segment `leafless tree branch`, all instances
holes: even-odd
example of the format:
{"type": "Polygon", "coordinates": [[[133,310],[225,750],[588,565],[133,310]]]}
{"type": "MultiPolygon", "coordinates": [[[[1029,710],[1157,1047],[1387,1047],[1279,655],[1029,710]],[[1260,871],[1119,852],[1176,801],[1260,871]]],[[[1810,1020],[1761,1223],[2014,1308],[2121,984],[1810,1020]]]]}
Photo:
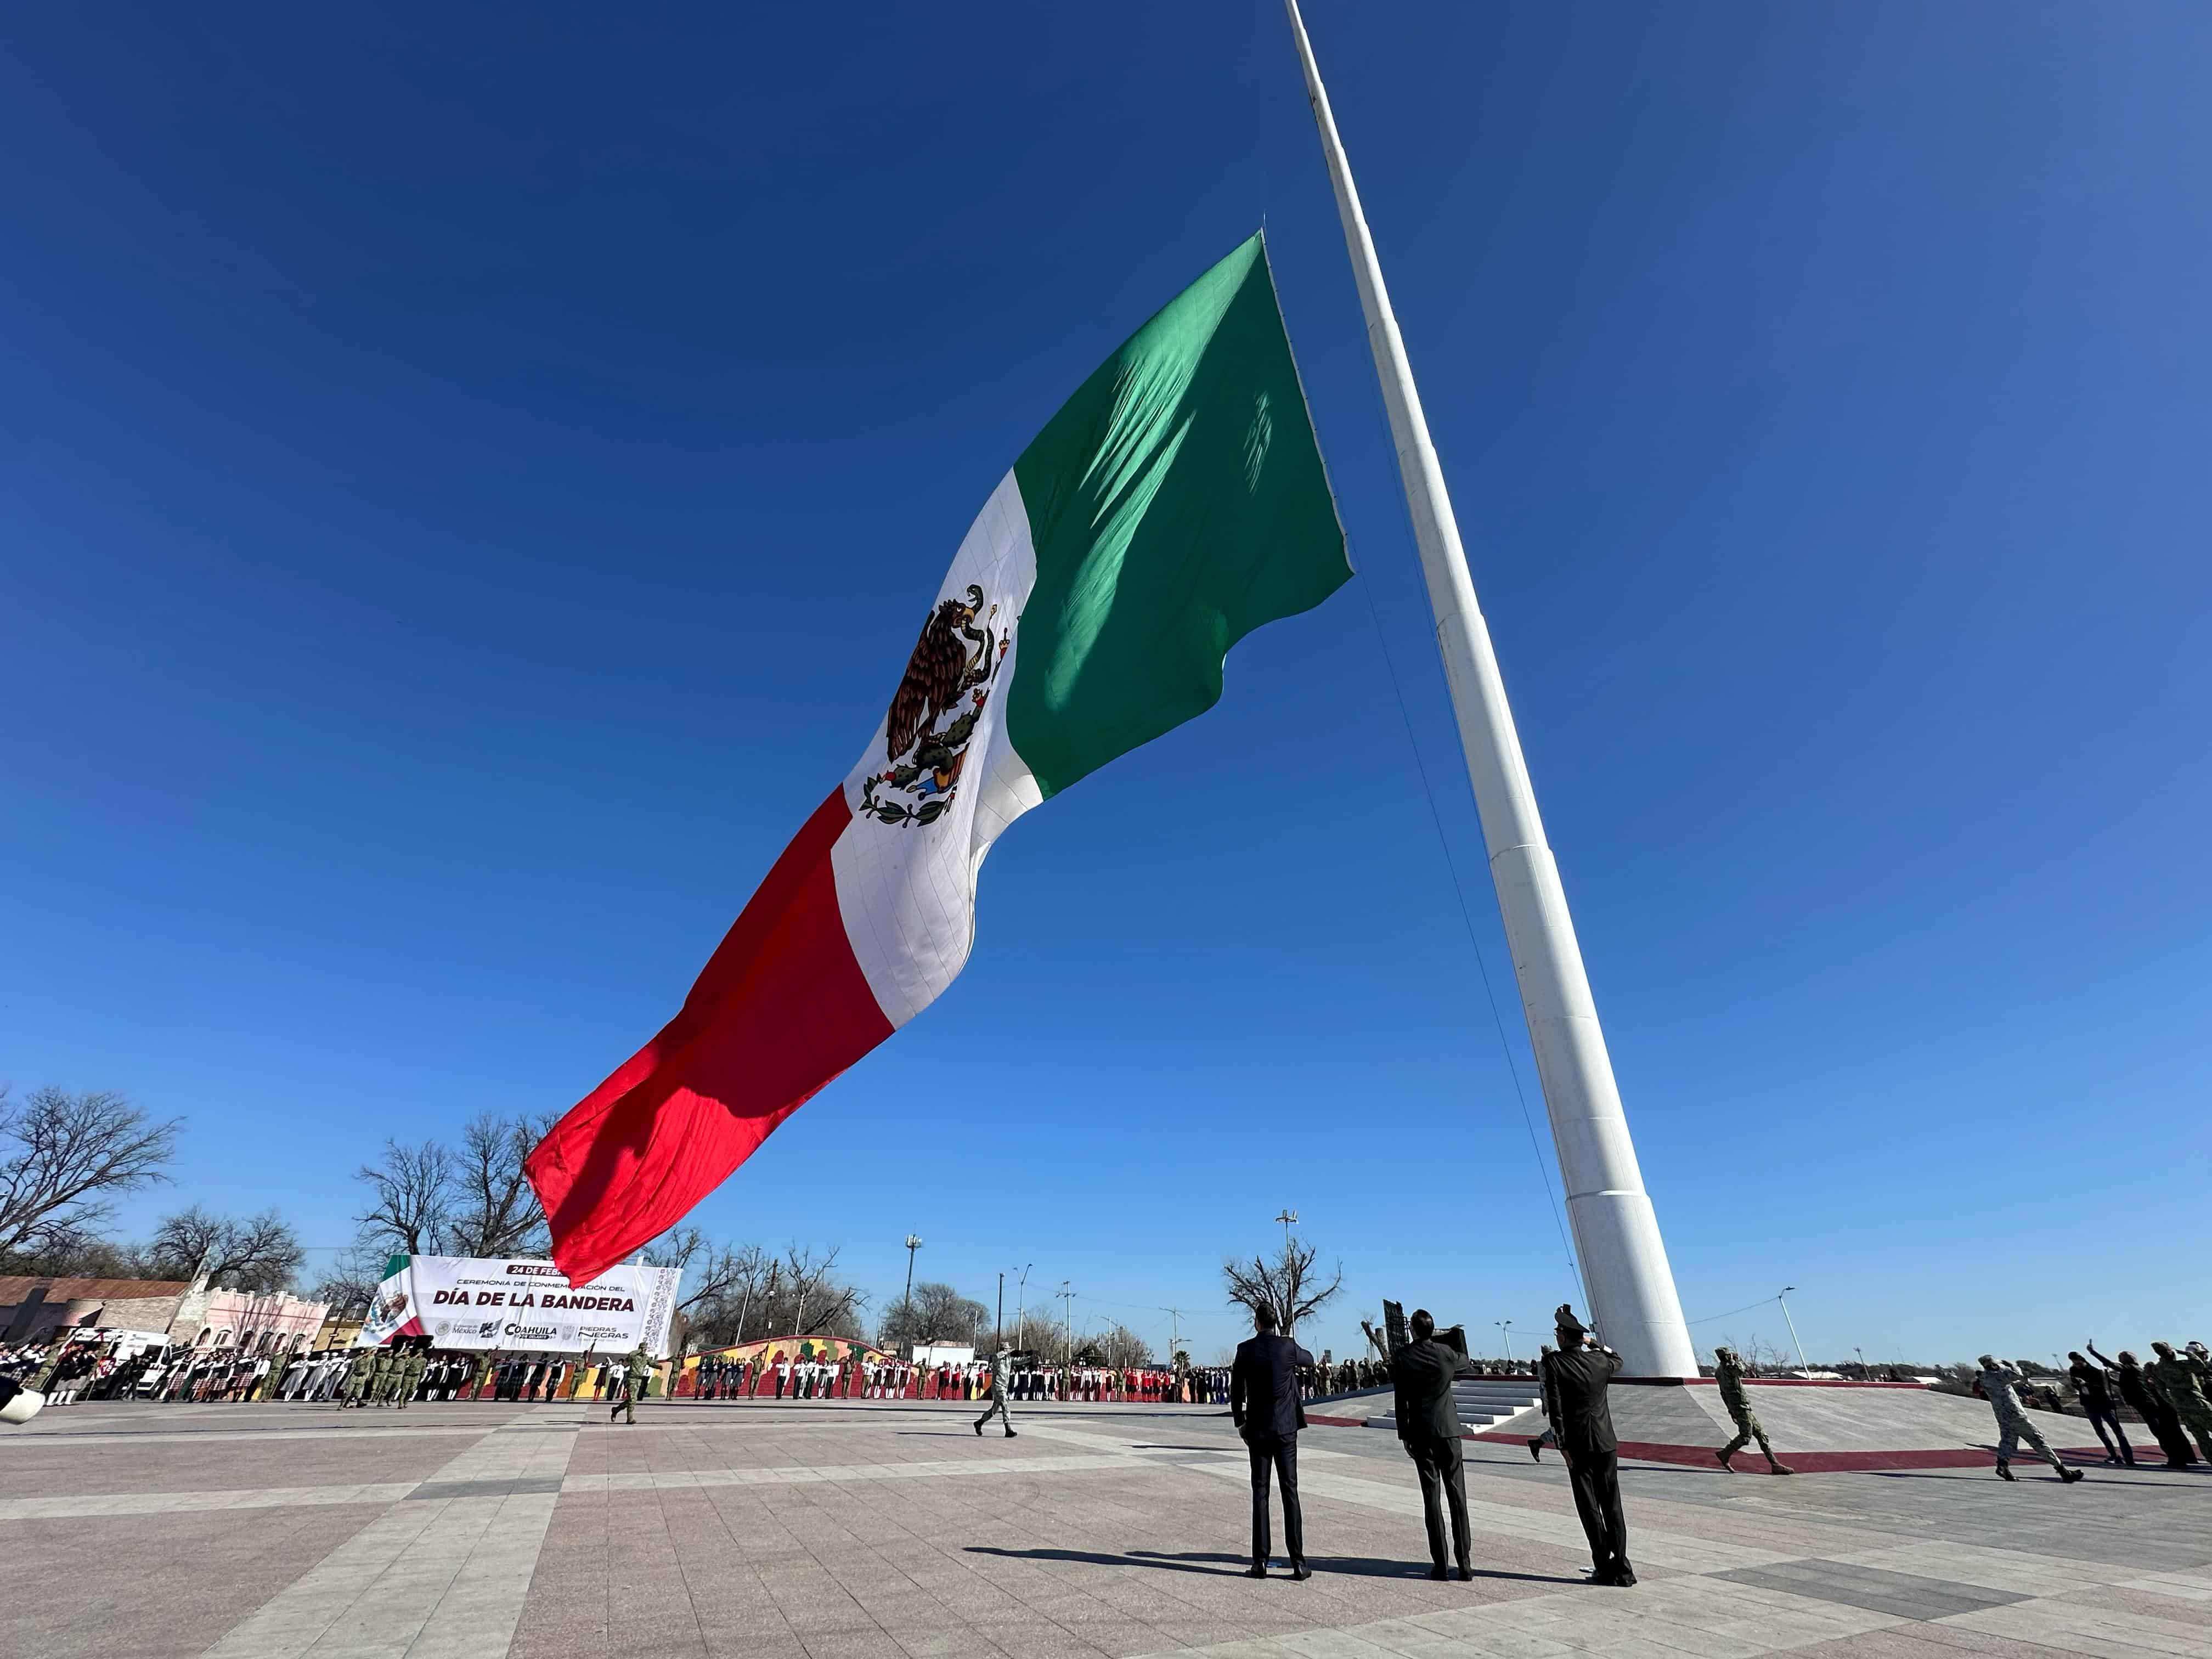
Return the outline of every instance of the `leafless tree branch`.
{"type": "Polygon", "coordinates": [[[33,1092],[20,1107],[10,1104],[0,1086],[0,1260],[30,1255],[52,1245],[83,1245],[112,1215],[111,1198],[167,1178],[163,1168],[173,1156],[181,1119],[155,1122],[118,1092],[73,1092],[49,1085],[33,1092]]]}

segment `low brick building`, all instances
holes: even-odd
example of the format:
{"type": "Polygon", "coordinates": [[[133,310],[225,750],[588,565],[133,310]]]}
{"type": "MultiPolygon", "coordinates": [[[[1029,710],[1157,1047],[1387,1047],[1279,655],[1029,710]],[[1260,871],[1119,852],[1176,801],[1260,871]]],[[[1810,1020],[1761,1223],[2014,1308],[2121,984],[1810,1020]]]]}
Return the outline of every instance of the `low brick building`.
{"type": "Polygon", "coordinates": [[[151,1279],[0,1276],[0,1341],[15,1344],[40,1339],[58,1328],[101,1326],[167,1334],[185,1297],[192,1288],[191,1281],[151,1279]]]}
{"type": "Polygon", "coordinates": [[[165,1334],[171,1342],[203,1348],[236,1347],[267,1353],[303,1350],[323,1324],[328,1306],[281,1292],[259,1292],[210,1285],[204,1277],[179,1280],[0,1276],[0,1341],[15,1344],[41,1339],[58,1328],[118,1328],[165,1334]]]}

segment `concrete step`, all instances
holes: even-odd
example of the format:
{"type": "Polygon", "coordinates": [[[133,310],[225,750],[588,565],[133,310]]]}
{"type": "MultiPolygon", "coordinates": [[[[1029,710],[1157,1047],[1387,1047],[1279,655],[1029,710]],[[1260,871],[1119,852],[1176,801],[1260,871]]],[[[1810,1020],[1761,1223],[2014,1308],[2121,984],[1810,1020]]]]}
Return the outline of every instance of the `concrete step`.
{"type": "MultiPolygon", "coordinates": [[[[1485,1429],[1508,1419],[1540,1403],[1540,1392],[1533,1378],[1490,1376],[1455,1381],[1453,1385],[1454,1402],[1463,1425],[1470,1431],[1485,1429]]],[[[1395,1414],[1389,1412],[1365,1419],[1370,1426],[1395,1428],[1395,1414]]]]}

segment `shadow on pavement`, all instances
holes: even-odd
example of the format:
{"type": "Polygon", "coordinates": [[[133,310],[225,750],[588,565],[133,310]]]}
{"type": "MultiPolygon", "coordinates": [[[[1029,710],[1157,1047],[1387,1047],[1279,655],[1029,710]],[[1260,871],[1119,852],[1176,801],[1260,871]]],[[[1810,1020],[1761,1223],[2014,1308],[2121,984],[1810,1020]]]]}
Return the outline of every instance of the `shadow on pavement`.
{"type": "MultiPolygon", "coordinates": [[[[1137,1565],[1205,1575],[1243,1577],[1249,1562],[1243,1556],[1220,1552],[1170,1553],[1134,1550],[1118,1554],[1057,1548],[1014,1549],[973,1545],[966,1553],[1025,1559],[1079,1562],[1107,1565],[1137,1565]]],[[[1370,1558],[1316,1557],[1310,1556],[1308,1564],[1317,1576],[1325,1574],[1427,1580],[1430,1570],[1426,1563],[1370,1558]]],[[[1481,1579],[1579,1585],[1584,1582],[1582,1577],[1521,1573],[1477,1568],[1474,1577],[1481,1579]]],[[[1270,1576],[1286,1577],[1279,1568],[1270,1576]]]]}
{"type": "Polygon", "coordinates": [[[1085,1563],[1109,1565],[1138,1565],[1212,1576],[1241,1576],[1243,1570],[1243,1558],[1218,1553],[1168,1556],[1148,1552],[1133,1552],[1119,1554],[1056,1548],[1010,1549],[994,1547],[969,1546],[965,1552],[1013,1559],[1085,1563]],[[1218,1567],[1200,1564],[1223,1561],[1231,1565],[1218,1567]]]}

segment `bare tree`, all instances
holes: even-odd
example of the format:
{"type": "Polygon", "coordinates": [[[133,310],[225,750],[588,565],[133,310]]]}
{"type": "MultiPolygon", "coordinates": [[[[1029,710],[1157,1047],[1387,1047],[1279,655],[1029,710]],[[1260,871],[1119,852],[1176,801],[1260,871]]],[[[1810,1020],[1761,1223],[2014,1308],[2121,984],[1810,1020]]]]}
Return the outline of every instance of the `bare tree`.
{"type": "Polygon", "coordinates": [[[981,1344],[988,1335],[992,1315],[989,1306],[961,1295],[953,1286],[941,1282],[926,1282],[915,1285],[910,1298],[904,1297],[886,1310],[878,1326],[878,1345],[891,1349],[908,1343],[981,1344]]]}
{"type": "Polygon", "coordinates": [[[165,1270],[185,1278],[204,1271],[211,1282],[255,1291],[273,1291],[289,1287],[305,1255],[293,1229],[272,1209],[243,1220],[217,1216],[196,1205],[162,1218],[147,1248],[147,1255],[165,1270]]]}
{"type": "Polygon", "coordinates": [[[815,1328],[808,1323],[811,1318],[824,1334],[835,1334],[840,1325],[850,1322],[865,1299],[860,1290],[847,1284],[835,1273],[841,1249],[834,1246],[818,1255],[811,1247],[803,1249],[794,1243],[787,1249],[782,1264],[795,1303],[793,1333],[804,1334],[815,1328]]]}
{"type": "Polygon", "coordinates": [[[381,1279],[386,1257],[381,1254],[357,1245],[340,1252],[316,1281],[310,1292],[312,1299],[328,1304],[331,1312],[341,1316],[366,1314],[374,1301],[381,1279]]]}
{"type": "Polygon", "coordinates": [[[452,1154],[436,1141],[427,1139],[414,1148],[387,1139],[382,1163],[362,1165],[356,1176],[369,1187],[373,1201],[368,1210],[359,1217],[362,1244],[366,1248],[410,1254],[441,1254],[454,1208],[455,1164],[452,1154]]]}
{"type": "Polygon", "coordinates": [[[163,1168],[173,1156],[180,1118],[155,1122],[121,1095],[110,1091],[73,1092],[49,1085],[33,1092],[20,1107],[10,1104],[0,1086],[0,1261],[31,1256],[55,1246],[82,1248],[112,1218],[112,1198],[167,1178],[163,1168]]]}
{"type": "Polygon", "coordinates": [[[550,1127],[550,1121],[522,1115],[508,1118],[487,1111],[472,1119],[464,1128],[460,1151],[449,1160],[449,1195],[445,1241],[453,1254],[484,1258],[543,1254],[550,1244],[544,1214],[524,1170],[524,1161],[550,1127]]]}
{"type": "Polygon", "coordinates": [[[1341,1261],[1327,1285],[1321,1285],[1313,1269],[1318,1253],[1314,1247],[1288,1238],[1272,1263],[1256,1255],[1247,1263],[1231,1259],[1222,1266],[1229,1303],[1256,1311],[1263,1306],[1273,1309],[1281,1333],[1292,1334],[1298,1322],[1333,1298],[1341,1288],[1341,1261]]]}
{"type": "Polygon", "coordinates": [[[1117,1322],[1094,1334],[1091,1340],[1103,1352],[1104,1364],[1117,1369],[1144,1368],[1152,1364],[1152,1354],[1149,1340],[1139,1334],[1117,1322]]]}

